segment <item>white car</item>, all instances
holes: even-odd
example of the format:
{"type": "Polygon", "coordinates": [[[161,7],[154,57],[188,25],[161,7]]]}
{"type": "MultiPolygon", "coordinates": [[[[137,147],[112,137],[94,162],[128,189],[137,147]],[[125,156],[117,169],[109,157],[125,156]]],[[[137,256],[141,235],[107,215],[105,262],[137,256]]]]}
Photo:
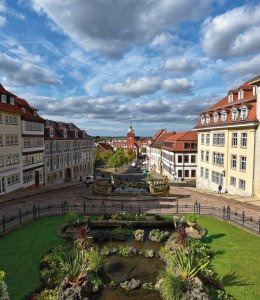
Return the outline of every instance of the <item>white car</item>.
{"type": "Polygon", "coordinates": [[[132,167],[136,167],[136,163],[134,162],[130,165],[132,165],[132,167]]]}
{"type": "Polygon", "coordinates": [[[93,177],[94,176],[86,176],[85,181],[87,184],[93,183],[94,182],[93,177]]]}

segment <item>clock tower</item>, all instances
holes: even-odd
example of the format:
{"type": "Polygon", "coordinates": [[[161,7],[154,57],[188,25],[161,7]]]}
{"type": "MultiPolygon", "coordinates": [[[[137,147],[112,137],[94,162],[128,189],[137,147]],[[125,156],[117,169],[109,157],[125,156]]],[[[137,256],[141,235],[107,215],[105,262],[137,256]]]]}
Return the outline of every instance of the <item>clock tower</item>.
{"type": "Polygon", "coordinates": [[[127,134],[127,150],[132,149],[134,152],[135,150],[135,134],[133,129],[131,125],[130,127],[127,134]]]}

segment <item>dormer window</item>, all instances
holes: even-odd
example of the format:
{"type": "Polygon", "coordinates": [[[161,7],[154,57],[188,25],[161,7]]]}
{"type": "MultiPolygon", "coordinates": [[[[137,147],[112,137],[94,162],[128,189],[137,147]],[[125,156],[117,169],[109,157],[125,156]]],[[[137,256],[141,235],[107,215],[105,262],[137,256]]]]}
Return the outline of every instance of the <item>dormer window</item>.
{"type": "Polygon", "coordinates": [[[244,92],[241,88],[238,92],[238,100],[242,100],[244,97],[244,92]]]}
{"type": "Polygon", "coordinates": [[[206,124],[209,124],[210,122],[210,115],[207,114],[206,117],[206,124]]]}
{"type": "Polygon", "coordinates": [[[218,113],[214,113],[213,117],[214,121],[214,123],[217,123],[219,119],[219,117],[218,113]]]}
{"type": "Polygon", "coordinates": [[[37,116],[37,110],[34,110],[33,113],[34,116],[37,116]]]}
{"type": "Polygon", "coordinates": [[[227,118],[227,113],[228,112],[224,111],[221,113],[221,122],[224,122],[222,123],[226,122],[227,118]]]}
{"type": "Polygon", "coordinates": [[[25,108],[23,107],[21,107],[22,112],[25,113],[25,108]]]}
{"type": "Polygon", "coordinates": [[[14,97],[10,97],[10,104],[12,105],[16,104],[15,103],[14,97]]]}
{"type": "Polygon", "coordinates": [[[253,95],[256,96],[257,94],[257,86],[253,86],[253,95]]]}
{"type": "Polygon", "coordinates": [[[243,106],[239,109],[241,109],[240,115],[240,119],[243,120],[245,120],[248,116],[249,111],[247,106],[243,106]]]}
{"type": "Polygon", "coordinates": [[[78,131],[75,131],[75,136],[77,139],[78,135],[78,131]]]}
{"type": "Polygon", "coordinates": [[[49,120],[46,120],[46,124],[48,127],[49,123],[49,120]]]}
{"type": "Polygon", "coordinates": [[[203,116],[201,116],[201,124],[204,125],[205,123],[205,117],[203,116]]]}
{"type": "Polygon", "coordinates": [[[233,122],[237,121],[238,117],[239,113],[238,115],[238,110],[235,108],[233,108],[232,111],[232,120],[233,122]]]}
{"type": "Polygon", "coordinates": [[[62,123],[59,123],[59,127],[61,128],[62,127],[62,123]]]}
{"type": "Polygon", "coordinates": [[[6,103],[6,95],[1,95],[1,102],[6,103]]]}
{"type": "Polygon", "coordinates": [[[233,102],[233,94],[231,92],[228,96],[228,102],[233,102]]]}
{"type": "Polygon", "coordinates": [[[53,137],[54,135],[54,129],[52,128],[50,128],[49,134],[50,132],[50,137],[53,137]]]}
{"type": "Polygon", "coordinates": [[[67,138],[67,131],[68,130],[64,129],[63,134],[64,138],[67,138]]]}

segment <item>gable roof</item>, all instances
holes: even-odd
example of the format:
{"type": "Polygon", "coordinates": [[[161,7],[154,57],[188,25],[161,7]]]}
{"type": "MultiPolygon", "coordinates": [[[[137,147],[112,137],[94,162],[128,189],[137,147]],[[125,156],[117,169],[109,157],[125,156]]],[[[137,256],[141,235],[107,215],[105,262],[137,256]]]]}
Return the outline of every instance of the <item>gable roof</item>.
{"type": "Polygon", "coordinates": [[[183,152],[197,152],[197,148],[198,134],[196,131],[188,131],[186,132],[180,132],[173,135],[164,140],[164,142],[162,148],[163,149],[170,151],[183,152]],[[185,147],[185,144],[194,144],[194,148],[189,148],[185,147]]]}
{"type": "Polygon", "coordinates": [[[177,133],[174,131],[171,132],[164,132],[152,143],[150,147],[153,148],[161,149],[161,148],[163,144],[164,140],[173,135],[177,133]]]}

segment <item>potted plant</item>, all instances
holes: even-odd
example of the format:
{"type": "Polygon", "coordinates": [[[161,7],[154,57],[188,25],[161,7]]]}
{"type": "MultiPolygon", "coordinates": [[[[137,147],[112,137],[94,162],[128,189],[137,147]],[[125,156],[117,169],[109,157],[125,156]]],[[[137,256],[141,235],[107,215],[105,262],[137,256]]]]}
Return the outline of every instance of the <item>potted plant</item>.
{"type": "Polygon", "coordinates": [[[191,227],[195,227],[197,223],[198,216],[196,214],[192,214],[188,216],[187,219],[187,224],[191,227]]]}

